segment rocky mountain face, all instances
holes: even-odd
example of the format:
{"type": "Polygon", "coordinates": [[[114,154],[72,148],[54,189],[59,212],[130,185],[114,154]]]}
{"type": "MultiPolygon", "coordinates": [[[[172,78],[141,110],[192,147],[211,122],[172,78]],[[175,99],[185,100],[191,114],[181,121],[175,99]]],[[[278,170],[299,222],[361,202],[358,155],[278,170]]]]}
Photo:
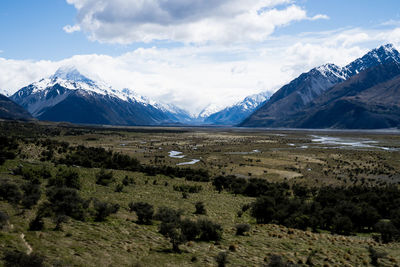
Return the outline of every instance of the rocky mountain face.
{"type": "Polygon", "coordinates": [[[22,120],[26,121],[29,120],[33,120],[33,117],[23,108],[14,102],[4,95],[0,94],[0,119],[15,120],[22,120]]]}
{"type": "MultiPolygon", "coordinates": [[[[356,76],[361,77],[362,73],[367,71],[372,68],[383,65],[397,65],[400,61],[400,54],[390,43],[371,51],[361,58],[357,59],[345,67],[341,67],[331,64],[327,64],[313,69],[309,72],[303,74],[276,92],[271,99],[250,116],[243,121],[239,126],[254,127],[311,127],[315,128],[334,127],[338,127],[344,124],[334,124],[330,126],[324,126],[317,124],[305,123],[305,117],[303,117],[303,123],[298,122],[299,114],[306,116],[306,112],[311,112],[309,108],[313,106],[315,110],[322,107],[323,99],[334,97],[331,91],[334,88],[340,88],[340,84],[344,84],[349,80],[356,76]]],[[[375,80],[383,82],[387,77],[382,73],[382,78],[375,80]]]]}
{"type": "Polygon", "coordinates": [[[65,121],[74,123],[95,124],[130,125],[148,125],[175,124],[190,117],[187,113],[182,110],[171,105],[164,105],[157,103],[153,103],[145,98],[138,95],[128,89],[118,91],[109,86],[104,83],[94,81],[81,74],[76,68],[70,67],[60,69],[52,76],[31,84],[21,89],[11,96],[11,99],[26,109],[35,117],[41,120],[60,121],[65,121]]]}
{"type": "Polygon", "coordinates": [[[213,113],[204,118],[203,123],[211,125],[235,125],[241,122],[251,114],[261,105],[268,100],[272,93],[266,92],[261,92],[263,93],[252,95],[247,97],[243,100],[231,106],[225,108],[219,111],[213,113]]]}

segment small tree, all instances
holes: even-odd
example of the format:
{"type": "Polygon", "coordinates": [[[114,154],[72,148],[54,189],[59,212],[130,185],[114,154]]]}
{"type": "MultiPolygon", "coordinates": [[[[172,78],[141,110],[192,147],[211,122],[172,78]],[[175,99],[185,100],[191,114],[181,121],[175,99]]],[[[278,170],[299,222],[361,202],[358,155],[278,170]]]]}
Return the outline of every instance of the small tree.
{"type": "Polygon", "coordinates": [[[42,217],[40,215],[36,215],[36,216],[29,224],[29,230],[32,231],[39,231],[43,230],[44,226],[44,222],[42,217]]]}
{"type": "Polygon", "coordinates": [[[206,214],[206,211],[205,206],[203,202],[197,202],[195,205],[196,211],[195,209],[195,214],[199,214],[204,215],[206,214]]]}
{"type": "Polygon", "coordinates": [[[130,210],[136,212],[136,214],[138,217],[138,223],[141,224],[151,224],[151,221],[153,217],[154,211],[154,209],[152,205],[144,202],[139,202],[135,203],[131,203],[129,204],[130,210]]]}
{"type": "Polygon", "coordinates": [[[217,241],[221,240],[222,236],[222,228],[220,224],[214,223],[211,221],[207,219],[199,219],[198,221],[198,225],[200,230],[200,234],[199,239],[203,241],[217,241]]]}
{"type": "Polygon", "coordinates": [[[108,216],[117,212],[118,212],[119,208],[119,205],[117,204],[112,204],[105,202],[100,201],[96,199],[94,201],[94,208],[96,212],[95,219],[95,221],[102,222],[100,221],[105,221],[105,220],[108,216]]]}
{"type": "Polygon", "coordinates": [[[382,220],[376,224],[375,227],[374,227],[377,232],[380,233],[382,242],[384,243],[388,243],[393,241],[398,238],[399,232],[393,224],[393,223],[389,221],[382,220]]]}

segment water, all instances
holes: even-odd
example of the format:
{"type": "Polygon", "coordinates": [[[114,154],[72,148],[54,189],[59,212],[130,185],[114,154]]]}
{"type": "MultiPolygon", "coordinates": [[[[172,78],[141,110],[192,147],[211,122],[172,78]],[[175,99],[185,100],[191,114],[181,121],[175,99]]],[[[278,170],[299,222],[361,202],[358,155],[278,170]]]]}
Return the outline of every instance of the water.
{"type": "Polygon", "coordinates": [[[181,154],[183,154],[183,152],[175,151],[170,151],[169,153],[169,157],[174,158],[181,159],[185,157],[186,156],[181,154]]]}
{"type": "Polygon", "coordinates": [[[189,162],[185,162],[176,164],[177,166],[188,165],[193,165],[201,161],[198,159],[193,159],[193,160],[189,162]]]}

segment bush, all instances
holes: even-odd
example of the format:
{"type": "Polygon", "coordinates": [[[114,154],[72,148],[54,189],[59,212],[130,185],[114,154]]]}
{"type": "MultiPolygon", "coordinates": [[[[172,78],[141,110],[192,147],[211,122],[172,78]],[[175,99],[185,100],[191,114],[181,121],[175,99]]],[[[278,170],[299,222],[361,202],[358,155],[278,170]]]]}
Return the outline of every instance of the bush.
{"type": "Polygon", "coordinates": [[[236,230],[236,235],[244,235],[245,233],[250,231],[250,225],[248,224],[238,224],[235,226],[236,230]]]}
{"type": "Polygon", "coordinates": [[[117,184],[115,188],[115,192],[120,193],[123,191],[124,185],[122,184],[117,184]]]}
{"type": "Polygon", "coordinates": [[[269,258],[269,263],[265,266],[268,267],[296,267],[300,265],[294,264],[288,263],[288,262],[283,260],[281,256],[277,255],[271,255],[269,258]]]}
{"type": "Polygon", "coordinates": [[[99,173],[96,174],[96,184],[103,185],[103,186],[107,186],[114,181],[113,175],[113,171],[107,172],[103,169],[101,169],[99,173]]]}
{"type": "Polygon", "coordinates": [[[257,199],[255,203],[254,202],[251,211],[251,215],[256,218],[258,224],[259,223],[270,223],[272,220],[275,213],[275,201],[272,197],[263,196],[258,198],[257,199]]]}
{"type": "Polygon", "coordinates": [[[100,221],[98,222],[104,221],[109,215],[117,213],[119,209],[119,205],[117,204],[113,204],[105,202],[102,202],[96,199],[94,201],[94,208],[96,212],[95,219],[95,221],[100,221]]]}
{"type": "Polygon", "coordinates": [[[44,229],[44,223],[43,218],[39,215],[37,215],[29,224],[29,230],[32,231],[40,231],[44,229]]]}
{"type": "Polygon", "coordinates": [[[158,220],[162,222],[179,222],[182,214],[182,211],[180,210],[175,210],[171,208],[167,207],[160,207],[157,212],[154,216],[154,219],[158,220]]]}
{"type": "Polygon", "coordinates": [[[151,221],[153,217],[154,211],[154,209],[152,205],[144,202],[138,202],[136,203],[131,203],[130,202],[129,207],[131,211],[135,211],[137,216],[138,216],[138,223],[141,224],[151,224],[151,221]]]}
{"type": "Polygon", "coordinates": [[[194,213],[196,214],[205,215],[206,213],[206,211],[205,206],[203,202],[197,202],[195,205],[195,209],[196,209],[194,213]]]}
{"type": "Polygon", "coordinates": [[[183,219],[185,220],[181,220],[180,225],[181,230],[183,235],[185,236],[186,240],[191,241],[196,240],[196,239],[200,234],[201,233],[199,224],[196,222],[189,219],[183,219]]]}
{"type": "Polygon", "coordinates": [[[381,241],[384,243],[388,243],[397,240],[399,237],[399,232],[393,224],[392,222],[383,220],[379,222],[374,226],[376,232],[380,233],[381,237],[381,241]]]}
{"type": "Polygon", "coordinates": [[[216,257],[216,259],[215,257],[218,267],[225,267],[228,262],[228,258],[227,260],[228,255],[227,252],[220,252],[216,257]]]}
{"type": "Polygon", "coordinates": [[[203,241],[217,241],[221,240],[222,236],[222,228],[220,224],[214,223],[211,221],[207,219],[199,219],[198,221],[198,225],[200,230],[200,234],[199,239],[203,241]]]}
{"type": "Polygon", "coordinates": [[[134,178],[130,177],[129,177],[126,175],[123,180],[122,183],[124,186],[129,186],[127,185],[135,184],[135,182],[134,178]]]}
{"type": "Polygon", "coordinates": [[[44,266],[44,257],[38,254],[34,253],[27,255],[26,253],[15,250],[13,251],[6,251],[3,258],[4,264],[5,267],[40,267],[44,266]]]}
{"type": "Polygon", "coordinates": [[[18,186],[14,183],[3,181],[1,181],[0,184],[0,198],[3,200],[5,200],[13,204],[17,204],[21,201],[22,197],[22,195],[20,191],[18,186]]]}
{"type": "Polygon", "coordinates": [[[29,209],[33,206],[37,204],[37,203],[41,197],[41,194],[42,192],[40,188],[40,184],[32,183],[32,181],[29,182],[27,182],[22,188],[24,195],[22,200],[22,204],[25,208],[29,209]]]}
{"type": "Polygon", "coordinates": [[[58,172],[55,177],[50,179],[47,186],[66,187],[73,188],[78,190],[81,189],[81,184],[79,174],[74,170],[70,168],[62,168],[64,169],[59,169],[58,172]]]}
{"type": "Polygon", "coordinates": [[[75,189],[63,187],[64,188],[52,188],[47,191],[47,197],[51,204],[50,208],[55,214],[60,215],[66,215],[78,220],[84,220],[87,207],[89,203],[80,197],[79,193],[75,189]]]}
{"type": "Polygon", "coordinates": [[[9,217],[7,213],[0,211],[0,230],[1,230],[6,226],[8,225],[9,217]]]}

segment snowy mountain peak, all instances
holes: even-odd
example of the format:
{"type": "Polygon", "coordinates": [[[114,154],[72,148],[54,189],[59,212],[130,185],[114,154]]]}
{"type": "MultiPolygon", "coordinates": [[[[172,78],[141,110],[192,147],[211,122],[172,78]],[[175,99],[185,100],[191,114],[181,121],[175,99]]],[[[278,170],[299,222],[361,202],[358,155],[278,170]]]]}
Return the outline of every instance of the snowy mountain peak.
{"type": "Polygon", "coordinates": [[[74,66],[63,66],[58,69],[58,70],[49,78],[53,80],[60,79],[76,82],[94,83],[93,82],[93,81],[80,73],[78,69],[74,66]]]}
{"type": "Polygon", "coordinates": [[[348,74],[346,72],[343,68],[331,63],[328,63],[315,68],[315,70],[319,72],[325,77],[329,77],[333,75],[334,76],[341,79],[345,80],[348,78],[348,74]]]}

